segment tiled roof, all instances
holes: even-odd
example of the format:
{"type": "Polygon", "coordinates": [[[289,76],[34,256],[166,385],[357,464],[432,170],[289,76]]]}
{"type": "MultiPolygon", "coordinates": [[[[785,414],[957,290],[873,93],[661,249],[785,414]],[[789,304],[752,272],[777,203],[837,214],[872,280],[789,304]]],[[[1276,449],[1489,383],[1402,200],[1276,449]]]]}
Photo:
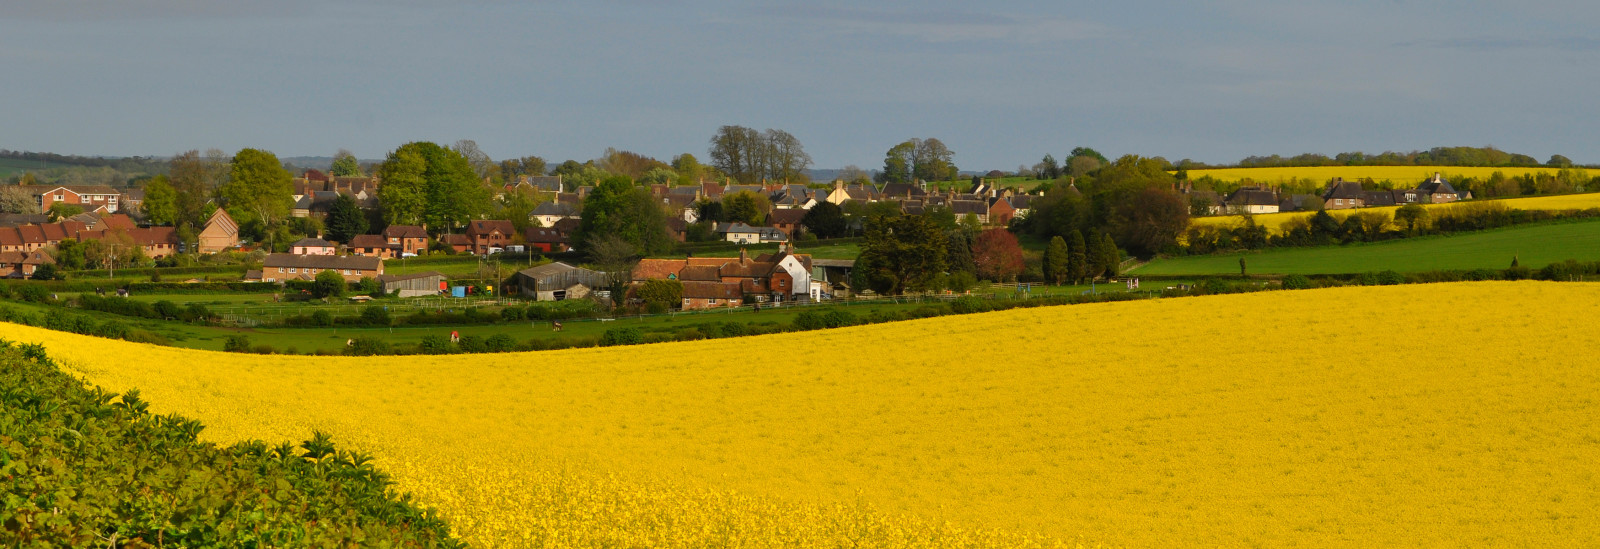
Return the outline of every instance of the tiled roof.
{"type": "Polygon", "coordinates": [[[683,297],[698,299],[723,299],[736,300],[743,299],[740,284],[736,283],[689,281],[683,283],[683,297]]]}
{"type": "Polygon", "coordinates": [[[353,236],[347,246],[353,248],[382,248],[388,246],[387,239],[381,235],[362,234],[353,236]]]}
{"type": "Polygon", "coordinates": [[[378,270],[382,264],[382,258],[367,256],[309,255],[289,254],[275,254],[268,255],[262,264],[266,268],[289,267],[327,269],[378,270]]]}
{"type": "Polygon", "coordinates": [[[390,225],[383,231],[382,235],[386,238],[427,238],[427,233],[421,226],[403,225],[390,225]]]}

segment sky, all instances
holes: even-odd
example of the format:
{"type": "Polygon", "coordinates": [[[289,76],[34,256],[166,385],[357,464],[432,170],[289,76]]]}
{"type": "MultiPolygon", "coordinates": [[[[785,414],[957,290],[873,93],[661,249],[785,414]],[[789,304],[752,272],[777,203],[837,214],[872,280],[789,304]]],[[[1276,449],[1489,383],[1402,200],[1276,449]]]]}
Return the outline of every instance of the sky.
{"type": "Polygon", "coordinates": [[[1585,1],[1350,1],[891,2],[362,0],[6,0],[0,17],[0,148],[87,155],[169,155],[191,149],[261,147],[282,156],[330,156],[341,147],[376,160],[405,142],[473,140],[495,160],[534,154],[551,161],[596,159],[610,146],[667,160],[686,151],[705,161],[709,139],[723,124],[786,130],[801,140],[817,168],[881,167],[885,150],[911,137],[943,140],[963,170],[1013,169],[1087,145],[1113,158],[1126,153],[1227,164],[1251,155],[1425,150],[1435,146],[1491,146],[1541,159],[1560,153],[1582,163],[1600,162],[1593,135],[1600,120],[1600,41],[1595,32],[1600,3],[1585,1]]]}

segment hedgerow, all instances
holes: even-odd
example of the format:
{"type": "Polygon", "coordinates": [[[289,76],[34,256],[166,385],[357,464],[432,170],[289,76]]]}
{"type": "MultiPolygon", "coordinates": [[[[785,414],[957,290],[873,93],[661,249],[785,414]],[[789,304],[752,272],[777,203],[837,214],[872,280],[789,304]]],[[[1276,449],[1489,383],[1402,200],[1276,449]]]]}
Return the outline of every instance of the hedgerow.
{"type": "Polygon", "coordinates": [[[197,441],[203,425],[181,416],[152,414],[135,389],[119,395],[86,386],[59,370],[40,345],[15,345],[0,339],[0,525],[0,547],[445,547],[464,547],[436,514],[394,491],[389,476],[373,467],[370,456],[337,448],[321,432],[298,445],[249,441],[222,448],[197,441]]]}

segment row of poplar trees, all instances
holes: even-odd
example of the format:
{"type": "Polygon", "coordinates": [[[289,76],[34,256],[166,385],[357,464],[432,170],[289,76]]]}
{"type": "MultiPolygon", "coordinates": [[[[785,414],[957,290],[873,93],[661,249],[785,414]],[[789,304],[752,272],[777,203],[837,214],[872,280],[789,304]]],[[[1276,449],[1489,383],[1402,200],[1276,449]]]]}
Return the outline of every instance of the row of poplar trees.
{"type": "Polygon", "coordinates": [[[1090,237],[1087,242],[1081,231],[1073,230],[1068,232],[1068,237],[1056,236],[1051,239],[1043,258],[1043,274],[1046,279],[1057,285],[1069,282],[1076,284],[1103,276],[1112,277],[1117,276],[1121,258],[1120,252],[1109,234],[1103,233],[1090,237]]]}

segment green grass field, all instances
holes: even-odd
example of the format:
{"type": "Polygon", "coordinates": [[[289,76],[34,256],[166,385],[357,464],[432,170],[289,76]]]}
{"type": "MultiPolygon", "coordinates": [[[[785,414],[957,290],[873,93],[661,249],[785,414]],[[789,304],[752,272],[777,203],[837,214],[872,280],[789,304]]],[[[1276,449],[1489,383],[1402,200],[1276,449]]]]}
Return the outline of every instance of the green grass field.
{"type": "MultiPolygon", "coordinates": [[[[448,336],[452,331],[485,337],[506,333],[520,342],[536,338],[594,338],[613,328],[636,327],[649,331],[673,331],[706,322],[729,322],[789,324],[802,310],[824,311],[838,307],[862,317],[876,311],[893,311],[913,309],[925,305],[917,302],[897,303],[891,300],[873,300],[802,307],[764,307],[760,312],[745,308],[641,317],[624,317],[613,320],[581,319],[565,320],[562,332],[554,332],[548,320],[489,324],[422,326],[398,326],[390,328],[349,327],[247,328],[204,326],[167,321],[104,315],[132,326],[158,333],[170,339],[175,346],[220,351],[227,336],[247,335],[252,345],[269,345],[280,351],[292,349],[299,353],[343,349],[348,339],[360,336],[377,337],[399,344],[415,344],[428,335],[448,336]]],[[[212,294],[177,293],[138,293],[130,299],[146,302],[168,300],[182,306],[192,303],[203,303],[216,312],[268,321],[324,309],[335,316],[357,315],[367,305],[341,301],[325,304],[314,302],[273,303],[271,294],[224,293],[212,294]]],[[[391,307],[393,316],[402,316],[423,309],[459,310],[472,304],[460,299],[414,298],[403,300],[387,299],[371,302],[391,307]]],[[[1088,285],[1033,288],[1033,296],[1085,293],[1092,288],[1088,285]]],[[[973,294],[1009,297],[1014,290],[1009,284],[973,288],[973,294]]],[[[53,307],[24,302],[2,301],[4,306],[34,313],[43,313],[53,307]]],[[[1093,288],[1100,293],[1127,291],[1122,284],[1100,284],[1093,288]]],[[[499,310],[493,305],[486,305],[489,312],[499,310]]],[[[1143,291],[1160,291],[1151,285],[1143,291]]],[[[64,299],[76,294],[62,294],[64,299]]]]}
{"type": "Polygon", "coordinates": [[[1306,248],[1280,248],[1257,253],[1238,253],[1153,260],[1128,275],[1207,275],[1239,273],[1239,258],[1244,257],[1250,274],[1344,274],[1391,270],[1403,272],[1438,270],[1502,269],[1508,267],[1515,256],[1523,266],[1537,269],[1551,263],[1574,259],[1587,262],[1600,259],[1600,220],[1501,229],[1451,236],[1406,239],[1373,244],[1306,248]]]}

